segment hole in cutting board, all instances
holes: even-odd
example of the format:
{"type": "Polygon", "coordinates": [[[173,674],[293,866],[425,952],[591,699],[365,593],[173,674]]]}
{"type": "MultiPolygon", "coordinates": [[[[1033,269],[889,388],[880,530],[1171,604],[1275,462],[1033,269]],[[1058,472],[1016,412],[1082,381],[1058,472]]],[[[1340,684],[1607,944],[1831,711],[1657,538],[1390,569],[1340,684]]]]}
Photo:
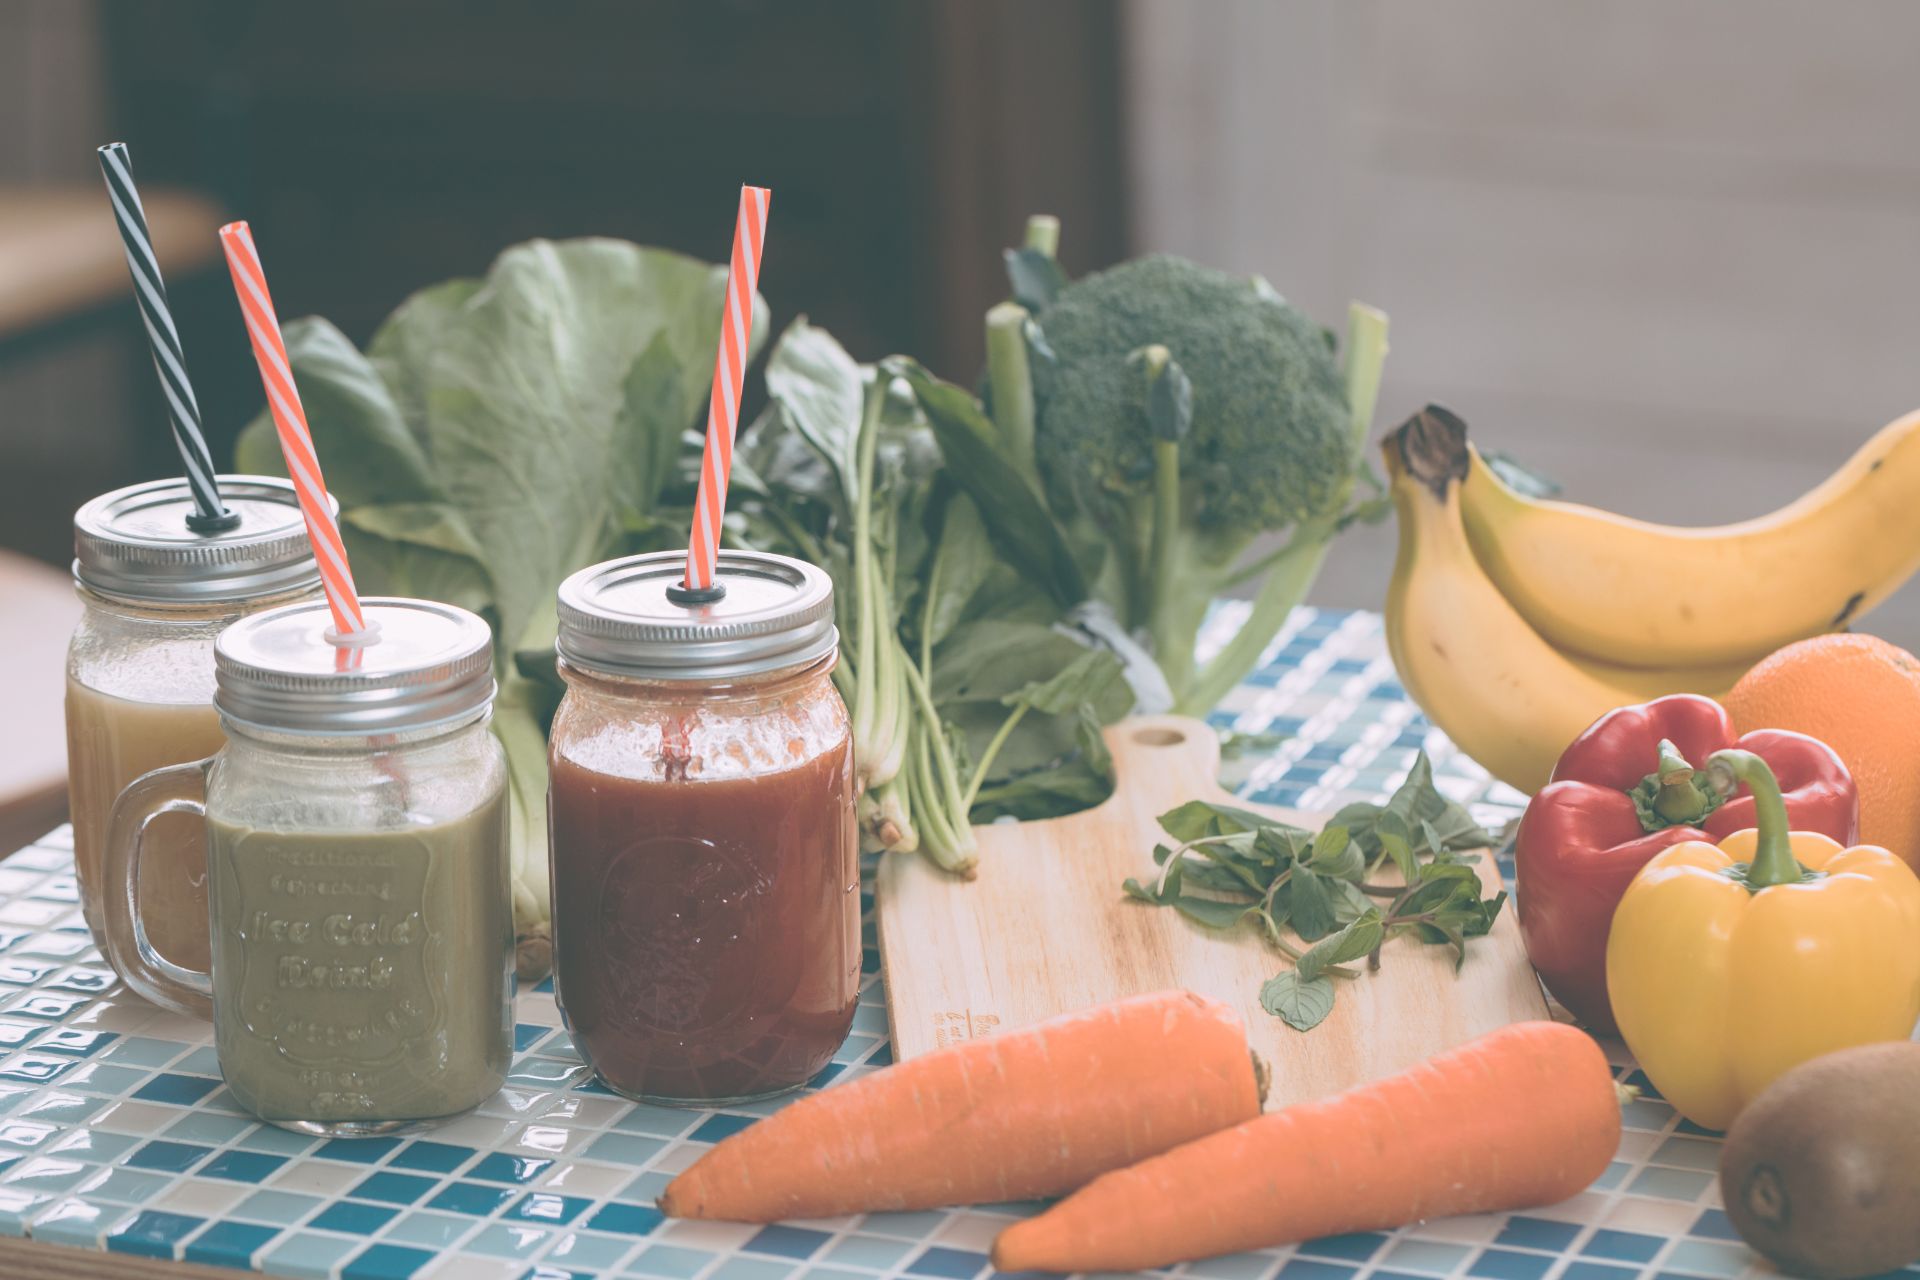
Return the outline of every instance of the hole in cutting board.
{"type": "Polygon", "coordinates": [[[1169,747],[1178,745],[1186,741],[1186,735],[1179,730],[1165,727],[1146,727],[1136,731],[1132,736],[1135,743],[1151,747],[1169,747]]]}

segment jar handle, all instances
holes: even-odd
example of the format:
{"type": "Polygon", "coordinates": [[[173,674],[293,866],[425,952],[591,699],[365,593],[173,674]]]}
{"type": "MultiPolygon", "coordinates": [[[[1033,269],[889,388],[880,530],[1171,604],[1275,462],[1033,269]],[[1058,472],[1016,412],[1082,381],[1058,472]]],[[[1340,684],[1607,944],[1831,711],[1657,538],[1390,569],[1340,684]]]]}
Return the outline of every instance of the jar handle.
{"type": "Polygon", "coordinates": [[[161,814],[181,812],[197,814],[204,823],[206,782],[213,756],[201,760],[157,769],[136,778],[114,801],[108,827],[104,881],[105,947],[109,963],[132,990],[159,1006],[204,1019],[212,1018],[211,974],[181,966],[161,956],[151,943],[139,909],[139,881],[145,834],[150,823],[161,814]]]}

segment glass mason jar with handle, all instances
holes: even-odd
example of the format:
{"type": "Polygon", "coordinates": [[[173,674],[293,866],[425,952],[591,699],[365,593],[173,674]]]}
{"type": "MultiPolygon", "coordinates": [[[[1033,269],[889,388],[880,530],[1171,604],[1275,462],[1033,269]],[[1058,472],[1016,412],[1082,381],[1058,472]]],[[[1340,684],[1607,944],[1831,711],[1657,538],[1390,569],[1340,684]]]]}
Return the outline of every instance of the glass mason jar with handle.
{"type": "Polygon", "coordinates": [[[568,687],[551,729],[549,813],[556,985],[561,1010],[576,1046],[608,1086],[627,1096],[668,1104],[747,1100],[795,1089],[827,1064],[850,1028],[860,975],[858,856],[849,718],[830,676],[837,657],[831,581],[814,566],[776,556],[729,551],[719,556],[720,598],[686,601],[679,587],[684,553],[642,555],[596,565],[570,577],[558,591],[560,669],[568,687]]]}
{"type": "MultiPolygon", "coordinates": [[[[107,817],[122,787],[151,769],[207,756],[223,742],[213,699],[215,638],[227,625],[251,613],[318,596],[320,581],[292,485],[283,479],[223,475],[219,487],[238,524],[221,532],[195,532],[186,521],[197,510],[185,479],[151,482],[111,492],[84,504],[75,515],[75,583],[85,609],[69,645],[66,692],[70,806],[81,907],[96,942],[104,948],[103,875],[107,817]]],[[[168,816],[151,829],[144,899],[155,949],[174,963],[205,969],[209,949],[204,841],[195,823],[168,816]]]]}
{"type": "Polygon", "coordinates": [[[247,617],[216,642],[216,705],[227,743],[210,758],[149,773],[127,788],[114,809],[108,843],[107,956],[130,987],[165,1007],[213,1018],[219,1066],[237,1102],[264,1120],[306,1133],[347,1136],[401,1132],[467,1112],[499,1089],[510,1059],[513,952],[505,763],[488,725],[494,691],[490,632],[484,620],[455,606],[369,597],[362,605],[378,639],[358,648],[327,642],[331,619],[323,601],[247,617]],[[157,816],[172,812],[196,813],[204,820],[213,939],[210,969],[197,971],[166,959],[152,944],[152,916],[140,906],[153,848],[143,836],[157,816]]]}

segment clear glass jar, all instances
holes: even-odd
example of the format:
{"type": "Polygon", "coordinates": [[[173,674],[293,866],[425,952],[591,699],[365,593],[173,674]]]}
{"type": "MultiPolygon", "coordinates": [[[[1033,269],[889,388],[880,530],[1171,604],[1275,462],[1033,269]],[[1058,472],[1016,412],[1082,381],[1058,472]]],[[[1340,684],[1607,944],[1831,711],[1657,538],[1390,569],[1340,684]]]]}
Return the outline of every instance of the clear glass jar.
{"type": "MultiPolygon", "coordinates": [[[[129,782],[150,770],[210,755],[223,741],[213,700],[215,639],[226,626],[252,613],[319,596],[319,580],[291,484],[269,477],[222,476],[222,493],[240,523],[216,533],[195,532],[185,522],[196,508],[184,479],[137,485],[96,498],[76,512],[76,588],[85,608],[69,645],[66,694],[70,806],[81,907],[96,943],[104,944],[103,873],[107,821],[114,800],[129,782]]],[[[209,955],[205,846],[197,824],[167,815],[148,833],[150,866],[142,887],[157,950],[178,964],[204,969],[209,955]]]]}
{"type": "Polygon", "coordinates": [[[490,636],[483,620],[450,606],[377,599],[362,602],[381,639],[362,650],[340,651],[327,644],[328,610],[321,602],[256,616],[221,636],[216,700],[227,742],[212,758],[151,773],[130,786],[115,807],[108,845],[107,955],[133,989],[163,1005],[212,1017],[221,1071],[237,1102],[262,1119],[304,1132],[341,1136],[407,1131],[469,1111],[498,1090],[511,1059],[512,946],[505,756],[487,727],[493,693],[490,636]],[[150,852],[142,828],[165,811],[198,813],[204,821],[214,938],[209,973],[171,964],[151,944],[152,917],[135,907],[150,852]]]}
{"type": "Polygon", "coordinates": [[[573,576],[561,589],[561,670],[568,686],[551,731],[549,812],[556,984],[561,1010],[576,1047],[606,1085],[627,1096],[671,1104],[745,1101],[796,1089],[828,1063],[850,1029],[860,976],[858,860],[850,720],[830,677],[837,656],[829,583],[817,569],[779,558],[728,552],[721,555],[720,580],[735,588],[726,600],[683,607],[667,596],[683,556],[645,556],[610,562],[573,576]]]}

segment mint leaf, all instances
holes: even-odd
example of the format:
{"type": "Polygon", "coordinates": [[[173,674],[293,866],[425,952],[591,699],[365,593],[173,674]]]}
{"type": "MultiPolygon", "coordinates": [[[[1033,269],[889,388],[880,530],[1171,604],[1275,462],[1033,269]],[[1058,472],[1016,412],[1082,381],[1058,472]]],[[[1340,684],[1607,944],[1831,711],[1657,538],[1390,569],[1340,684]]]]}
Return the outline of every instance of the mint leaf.
{"type": "Polygon", "coordinates": [[[1296,970],[1304,981],[1318,978],[1327,968],[1364,957],[1380,945],[1385,933],[1382,917],[1377,909],[1371,909],[1320,941],[1306,951],[1296,963],[1296,970]]]}
{"type": "Polygon", "coordinates": [[[1335,995],[1332,982],[1324,976],[1304,980],[1292,969],[1282,971],[1263,985],[1260,992],[1260,1003],[1266,1012],[1281,1019],[1294,1029],[1302,1032],[1311,1030],[1327,1017],[1333,1008],[1335,995]]]}

